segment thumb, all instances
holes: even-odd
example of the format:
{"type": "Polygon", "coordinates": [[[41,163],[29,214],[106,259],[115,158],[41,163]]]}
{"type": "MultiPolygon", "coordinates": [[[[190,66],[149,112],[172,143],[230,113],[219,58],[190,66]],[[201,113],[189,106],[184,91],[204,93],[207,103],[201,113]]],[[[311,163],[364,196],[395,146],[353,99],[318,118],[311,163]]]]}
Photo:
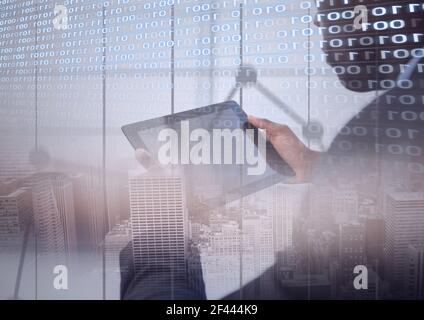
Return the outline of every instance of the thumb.
{"type": "Polygon", "coordinates": [[[273,136],[275,136],[278,131],[283,128],[285,127],[281,125],[271,121],[267,119],[259,118],[252,116],[248,116],[248,122],[254,126],[259,129],[262,129],[266,131],[266,135],[268,140],[271,140],[273,136]]]}
{"type": "Polygon", "coordinates": [[[260,118],[253,116],[249,115],[248,118],[248,122],[252,124],[254,126],[260,129],[271,130],[276,130],[279,126],[278,124],[271,121],[267,119],[260,118]]]}

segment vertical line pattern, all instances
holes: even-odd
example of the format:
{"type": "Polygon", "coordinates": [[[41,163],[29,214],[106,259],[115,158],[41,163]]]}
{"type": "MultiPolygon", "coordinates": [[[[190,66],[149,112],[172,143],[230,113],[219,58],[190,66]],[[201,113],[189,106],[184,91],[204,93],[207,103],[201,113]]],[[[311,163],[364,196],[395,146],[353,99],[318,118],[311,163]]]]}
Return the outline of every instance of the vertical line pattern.
{"type": "Polygon", "coordinates": [[[171,6],[171,44],[172,42],[171,51],[171,114],[175,114],[175,6],[174,2],[171,6]]]}
{"type": "MultiPolygon", "coordinates": [[[[307,47],[308,54],[308,58],[307,65],[308,69],[307,78],[307,101],[308,107],[307,105],[308,110],[307,119],[308,127],[310,124],[310,120],[311,120],[310,116],[311,108],[311,97],[310,99],[311,91],[310,85],[311,81],[311,77],[310,73],[311,63],[310,59],[311,51],[311,36],[309,32],[308,35],[308,49],[307,47]]],[[[311,17],[311,11],[309,7],[308,10],[308,16],[311,17]]],[[[308,29],[311,29],[311,23],[309,20],[308,25],[308,29]]],[[[310,139],[308,139],[308,146],[310,149],[310,139]]]]}
{"type": "MultiPolygon", "coordinates": [[[[214,41],[210,41],[209,50],[210,48],[210,58],[211,66],[209,69],[209,79],[210,83],[209,94],[209,100],[210,104],[213,104],[214,92],[214,78],[213,74],[214,68],[214,60],[215,56],[214,51],[215,45],[214,41]]],[[[213,27],[215,24],[214,18],[215,18],[216,11],[213,6],[216,2],[216,0],[212,1],[211,17],[209,32],[210,39],[213,39],[212,31],[213,27]]]]}
{"type": "MultiPolygon", "coordinates": [[[[311,98],[310,100],[311,90],[310,86],[311,80],[310,70],[311,64],[310,58],[311,52],[311,36],[309,31],[308,36],[308,49],[307,47],[308,54],[307,69],[308,67],[307,80],[307,110],[308,108],[307,117],[307,124],[309,128],[310,122],[310,118],[311,98]]],[[[311,275],[310,264],[310,243],[308,238],[307,245],[308,243],[308,269],[307,292],[307,299],[310,300],[311,298],[311,288],[310,279],[311,275]]],[[[311,205],[310,193],[310,188],[308,184],[307,196],[309,204],[311,205]]],[[[308,8],[308,16],[311,17],[311,10],[312,9],[308,8]]],[[[310,148],[310,140],[308,137],[307,145],[308,143],[308,148],[310,148]]],[[[310,31],[311,25],[310,20],[308,23],[308,28],[310,31]]],[[[309,205],[307,209],[309,216],[310,205],[309,205]]]]}
{"type": "MultiPolygon", "coordinates": [[[[35,142],[35,152],[37,153],[39,148],[38,129],[38,20],[38,16],[39,12],[38,7],[38,1],[35,2],[36,21],[35,22],[35,53],[36,51],[35,60],[35,125],[34,132],[35,138],[34,136],[35,142]]],[[[35,300],[38,300],[38,231],[36,226],[34,224],[34,228],[35,260],[35,300]]]]}
{"type": "Polygon", "coordinates": [[[104,213],[103,225],[103,229],[102,262],[102,297],[104,301],[106,298],[106,260],[105,243],[106,235],[109,230],[109,222],[108,209],[107,198],[106,175],[106,142],[107,144],[106,135],[106,40],[107,42],[106,33],[106,28],[105,15],[106,13],[104,4],[103,2],[102,9],[102,77],[102,184],[103,198],[102,196],[104,213]]]}
{"type": "MultiPolygon", "coordinates": [[[[171,114],[173,115],[175,112],[175,2],[173,1],[171,8],[171,44],[172,42],[171,51],[171,105],[171,114]]],[[[173,256],[171,266],[171,300],[175,300],[174,275],[174,270],[175,258],[173,256]]]]}
{"type": "MultiPolygon", "coordinates": [[[[242,214],[243,210],[243,198],[240,198],[240,219],[239,223],[240,233],[240,246],[239,250],[240,260],[239,281],[240,291],[239,289],[240,295],[240,300],[244,299],[243,298],[243,235],[244,237],[243,230],[243,218],[242,214]]],[[[240,6],[240,27],[239,25],[240,33],[240,50],[239,54],[240,64],[239,72],[242,71],[243,63],[244,65],[243,58],[243,47],[244,43],[243,38],[243,4],[241,1],[240,6]]],[[[243,88],[241,84],[238,83],[240,96],[239,94],[240,106],[243,110],[243,88]]],[[[240,185],[243,185],[243,168],[240,168],[240,185]]]]}
{"type": "MultiPolygon", "coordinates": [[[[244,64],[243,59],[243,47],[244,43],[243,38],[243,5],[244,4],[240,3],[240,49],[239,55],[240,63],[240,71],[244,64]]],[[[240,85],[240,106],[243,110],[243,88],[241,84],[240,85]]]]}

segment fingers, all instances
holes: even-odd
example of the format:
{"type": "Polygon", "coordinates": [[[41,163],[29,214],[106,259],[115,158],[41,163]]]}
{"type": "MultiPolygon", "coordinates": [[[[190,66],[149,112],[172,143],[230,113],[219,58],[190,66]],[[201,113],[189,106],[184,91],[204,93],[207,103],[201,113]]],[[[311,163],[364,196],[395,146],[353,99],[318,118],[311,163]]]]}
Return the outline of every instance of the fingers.
{"type": "Polygon", "coordinates": [[[149,152],[144,149],[140,148],[141,149],[136,149],[135,153],[135,157],[140,164],[147,170],[156,164],[154,160],[151,156],[149,152]]]}
{"type": "Polygon", "coordinates": [[[254,116],[248,115],[248,122],[252,124],[254,126],[258,128],[265,129],[266,124],[265,119],[261,119],[254,116]]]}
{"type": "Polygon", "coordinates": [[[284,128],[285,126],[275,123],[267,119],[259,118],[249,115],[248,118],[249,123],[260,129],[264,129],[268,131],[273,131],[284,128]]]}
{"type": "Polygon", "coordinates": [[[254,126],[260,129],[266,130],[266,134],[267,140],[273,143],[274,138],[281,135],[285,135],[289,136],[293,133],[292,132],[287,126],[273,122],[267,119],[258,118],[253,116],[248,116],[248,122],[254,126]]]}

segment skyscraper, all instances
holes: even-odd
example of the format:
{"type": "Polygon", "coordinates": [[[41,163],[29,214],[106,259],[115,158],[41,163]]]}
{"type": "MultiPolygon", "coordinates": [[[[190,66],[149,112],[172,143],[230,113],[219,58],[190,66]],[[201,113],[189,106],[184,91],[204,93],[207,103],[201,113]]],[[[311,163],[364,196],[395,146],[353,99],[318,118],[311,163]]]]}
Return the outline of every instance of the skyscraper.
{"type": "Polygon", "coordinates": [[[26,138],[20,138],[18,142],[15,136],[14,139],[2,138],[0,145],[0,180],[11,178],[21,178],[25,177],[34,172],[34,166],[30,163],[29,154],[33,146],[33,140],[26,138]]]}
{"type": "Polygon", "coordinates": [[[387,193],[386,202],[386,250],[387,264],[386,262],[388,276],[395,288],[400,290],[404,289],[404,279],[408,246],[411,244],[419,244],[424,242],[424,194],[416,192],[394,192],[387,193]]]}
{"type": "Polygon", "coordinates": [[[66,175],[61,173],[47,172],[43,172],[31,176],[23,181],[21,184],[32,191],[34,218],[36,230],[38,246],[38,251],[40,254],[55,255],[59,255],[62,262],[63,255],[69,256],[72,252],[76,252],[76,229],[73,190],[72,180],[66,175]]]}
{"type": "Polygon", "coordinates": [[[129,182],[130,205],[133,246],[134,269],[136,273],[149,272],[149,283],[143,283],[144,286],[171,287],[178,291],[178,285],[185,282],[187,278],[188,227],[188,221],[183,178],[178,174],[148,173],[150,174],[136,174],[130,177],[129,182]]]}
{"type": "Polygon", "coordinates": [[[339,255],[341,271],[341,279],[343,284],[347,284],[349,286],[353,286],[353,279],[355,275],[353,272],[355,267],[358,265],[364,265],[366,261],[365,242],[365,226],[360,223],[348,223],[340,226],[340,244],[339,248],[340,252],[339,255]]]}
{"type": "Polygon", "coordinates": [[[66,251],[64,231],[63,226],[53,190],[50,180],[43,176],[32,177],[31,182],[33,198],[33,205],[37,243],[37,250],[39,255],[48,255],[57,261],[63,261],[64,255],[66,251]]]}
{"type": "Polygon", "coordinates": [[[100,178],[93,172],[86,174],[76,174],[71,176],[73,183],[73,189],[75,213],[75,218],[77,226],[76,232],[80,249],[85,251],[86,250],[93,252],[100,249],[100,244],[103,240],[105,235],[104,220],[104,205],[102,199],[100,178]]]}
{"type": "Polygon", "coordinates": [[[384,260],[385,226],[385,222],[382,216],[376,215],[370,215],[362,219],[365,225],[365,238],[366,252],[367,262],[375,267],[377,272],[380,276],[383,274],[384,264],[384,260]]]}
{"type": "Polygon", "coordinates": [[[405,272],[405,288],[407,297],[413,299],[424,299],[424,243],[419,245],[409,245],[408,248],[406,265],[405,272]]]}
{"type": "MultiPolygon", "coordinates": [[[[106,299],[119,299],[120,275],[121,270],[120,265],[120,254],[122,250],[126,247],[131,240],[131,228],[128,220],[124,222],[113,227],[113,229],[106,235],[104,243],[105,248],[106,270],[107,275],[106,282],[106,299]]],[[[122,264],[127,265],[127,262],[122,264]]]]}
{"type": "MultiPolygon", "coordinates": [[[[243,229],[242,236],[242,242],[244,253],[250,252],[252,256],[253,277],[257,277],[267,269],[273,265],[274,259],[274,254],[273,237],[272,232],[273,230],[272,217],[264,215],[249,215],[242,218],[243,229]]],[[[243,268],[246,268],[246,262],[243,263],[243,268]]],[[[243,253],[243,258],[246,256],[243,253]]],[[[247,276],[244,271],[244,276],[247,276]]]]}
{"type": "Polygon", "coordinates": [[[60,219],[63,226],[64,235],[65,243],[65,249],[68,254],[73,254],[77,252],[77,244],[76,229],[75,214],[74,203],[73,186],[72,181],[67,175],[63,174],[51,174],[49,177],[52,187],[58,211],[61,217],[60,219]]]}
{"type": "Polygon", "coordinates": [[[9,189],[8,192],[0,193],[0,249],[8,249],[15,248],[22,236],[27,223],[30,222],[32,206],[30,192],[26,189],[22,188],[11,191],[9,189]]]}
{"type": "Polygon", "coordinates": [[[200,252],[203,269],[203,274],[206,287],[206,291],[208,299],[218,299],[240,288],[240,229],[238,223],[219,216],[213,219],[214,228],[209,231],[207,242],[200,247],[200,252]]]}
{"type": "MultiPolygon", "coordinates": [[[[242,273],[243,271],[242,277],[243,285],[259,277],[274,264],[275,258],[273,242],[273,228],[272,217],[263,213],[261,214],[250,214],[242,217],[242,273]]],[[[256,294],[258,296],[267,291],[271,284],[268,282],[273,281],[272,277],[261,277],[260,280],[255,283],[252,294],[256,294]]]]}
{"type": "Polygon", "coordinates": [[[358,191],[354,187],[350,186],[343,186],[337,189],[333,187],[332,210],[334,215],[337,223],[342,224],[352,221],[356,220],[358,217],[358,191]]]}
{"type": "Polygon", "coordinates": [[[304,195],[304,185],[298,185],[284,184],[280,183],[272,187],[272,199],[270,202],[273,219],[274,239],[273,238],[274,249],[277,254],[276,259],[277,265],[277,269],[288,266],[293,264],[293,232],[295,215],[301,213],[302,199],[304,195]]]}

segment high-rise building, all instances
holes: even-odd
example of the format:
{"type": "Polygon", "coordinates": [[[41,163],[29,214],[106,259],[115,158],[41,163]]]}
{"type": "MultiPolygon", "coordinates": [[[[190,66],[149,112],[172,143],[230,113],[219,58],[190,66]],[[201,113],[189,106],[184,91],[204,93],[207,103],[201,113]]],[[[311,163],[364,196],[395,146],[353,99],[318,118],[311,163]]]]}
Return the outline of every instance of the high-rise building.
{"type": "Polygon", "coordinates": [[[365,228],[363,224],[359,223],[348,223],[340,226],[340,238],[339,253],[340,265],[341,279],[342,283],[347,284],[353,286],[354,272],[354,268],[359,265],[364,265],[366,261],[365,246],[365,228]]]}
{"type": "Polygon", "coordinates": [[[414,299],[424,299],[424,244],[410,245],[409,244],[406,261],[405,276],[405,289],[407,298],[414,299]]]}
{"type": "Polygon", "coordinates": [[[365,236],[366,254],[367,262],[372,265],[373,265],[379,275],[383,275],[384,271],[384,254],[385,232],[385,222],[383,217],[378,215],[369,215],[362,219],[365,225],[365,236]]]}
{"type": "Polygon", "coordinates": [[[6,248],[11,249],[18,245],[23,235],[25,229],[31,218],[32,205],[31,200],[31,193],[26,189],[23,188],[12,191],[8,190],[8,192],[0,193],[0,249],[4,249],[6,248]]]}
{"type": "MultiPolygon", "coordinates": [[[[120,221],[129,219],[130,211],[129,213],[129,208],[128,181],[128,175],[120,172],[112,171],[108,173],[106,181],[106,193],[107,213],[103,212],[104,219],[107,215],[107,222],[104,227],[113,226],[120,223],[120,221]]],[[[106,232],[110,231],[105,229],[105,233],[106,232]]],[[[103,196],[101,199],[103,200],[103,196]]]]}
{"type": "Polygon", "coordinates": [[[131,227],[129,221],[123,221],[123,222],[113,227],[111,231],[109,231],[105,238],[105,242],[106,263],[107,269],[113,272],[119,272],[120,270],[119,256],[122,250],[128,245],[131,240],[131,227]]]}
{"type": "Polygon", "coordinates": [[[304,195],[303,191],[304,187],[303,185],[298,185],[284,184],[280,183],[272,187],[272,201],[270,201],[271,210],[273,219],[274,239],[273,238],[274,249],[277,254],[276,257],[277,269],[293,264],[293,240],[294,218],[296,214],[300,214],[302,209],[302,198],[304,195]]]}
{"type": "Polygon", "coordinates": [[[200,250],[199,252],[200,245],[196,245],[193,243],[189,246],[187,262],[188,268],[188,284],[193,292],[196,292],[199,297],[205,297],[205,286],[203,276],[203,270],[202,263],[200,259],[200,250]]]}
{"type": "Polygon", "coordinates": [[[316,228],[327,228],[332,226],[334,222],[333,209],[332,207],[333,203],[333,188],[324,184],[324,185],[312,185],[309,195],[310,197],[311,213],[308,218],[310,224],[312,224],[316,228]]]}
{"type": "Polygon", "coordinates": [[[337,233],[327,230],[325,231],[313,229],[306,230],[307,246],[307,259],[304,258],[304,262],[305,260],[308,267],[303,269],[309,273],[320,274],[324,274],[328,270],[330,263],[331,259],[339,255],[338,241],[337,237],[339,233],[335,234],[337,233]]]}
{"type": "Polygon", "coordinates": [[[210,230],[207,242],[200,247],[200,253],[203,270],[203,275],[206,287],[206,291],[208,299],[218,299],[240,288],[241,283],[240,270],[240,231],[239,224],[234,221],[230,221],[223,216],[220,225],[218,221],[219,217],[214,217],[214,228],[210,230]]]}
{"type": "MultiPolygon", "coordinates": [[[[252,258],[253,276],[257,277],[267,269],[272,266],[274,262],[273,231],[272,217],[264,215],[250,215],[242,217],[242,238],[243,252],[248,251],[252,253],[252,258]]],[[[247,264],[244,262],[243,267],[247,264]]]]}
{"type": "Polygon", "coordinates": [[[130,176],[129,185],[131,222],[133,245],[134,269],[136,273],[150,271],[149,283],[143,283],[144,287],[154,286],[171,287],[178,291],[178,285],[184,283],[187,279],[188,221],[183,178],[177,174],[148,173],[150,174],[137,174],[130,176]]]}
{"type": "Polygon", "coordinates": [[[51,181],[41,176],[31,178],[32,193],[33,197],[33,208],[35,223],[35,230],[37,241],[37,255],[47,255],[51,257],[56,261],[63,261],[64,256],[66,251],[65,240],[63,225],[52,186],[51,181]]]}
{"type": "Polygon", "coordinates": [[[47,172],[43,172],[31,176],[21,182],[22,186],[29,188],[32,192],[35,229],[37,240],[38,253],[47,255],[60,257],[61,262],[64,255],[69,257],[71,253],[75,253],[77,249],[76,242],[76,229],[74,203],[73,189],[72,180],[66,175],[61,173],[47,172]]]}
{"type": "MultiPolygon", "coordinates": [[[[243,216],[242,221],[242,277],[243,285],[259,277],[274,264],[275,259],[275,255],[273,243],[273,222],[272,217],[265,214],[251,214],[243,216]]],[[[261,277],[260,280],[255,282],[254,293],[260,296],[260,294],[267,291],[271,285],[270,281],[275,280],[269,277],[261,277]]]]}
{"type": "Polygon", "coordinates": [[[64,235],[65,243],[65,250],[68,254],[72,254],[77,252],[77,244],[76,227],[75,214],[74,203],[73,186],[72,181],[67,175],[63,174],[51,174],[49,177],[53,191],[57,208],[60,215],[60,219],[63,226],[64,235]]]}
{"type": "Polygon", "coordinates": [[[18,142],[16,136],[11,139],[3,138],[0,145],[0,180],[12,178],[22,178],[34,173],[34,168],[30,161],[29,156],[30,152],[33,147],[33,139],[20,138],[18,142]]]}
{"type": "Polygon", "coordinates": [[[199,244],[200,236],[201,238],[202,228],[202,224],[200,223],[194,222],[190,222],[189,224],[190,228],[190,232],[189,237],[192,243],[195,245],[199,244]]]}
{"type": "MultiPolygon", "coordinates": [[[[106,271],[107,276],[106,281],[106,299],[119,299],[120,287],[120,276],[121,270],[120,259],[120,255],[123,249],[128,245],[131,240],[131,229],[129,221],[124,221],[124,222],[113,227],[111,231],[106,235],[104,243],[105,249],[106,271]]],[[[123,262],[123,265],[127,265],[128,263],[123,262]]]]}
{"type": "Polygon", "coordinates": [[[335,217],[337,223],[340,224],[348,223],[357,219],[358,217],[358,191],[353,187],[349,186],[345,186],[338,189],[333,189],[332,206],[332,210],[335,217]]]}
{"type": "Polygon", "coordinates": [[[331,287],[331,298],[334,299],[338,299],[341,288],[341,281],[340,264],[340,260],[337,258],[331,258],[329,262],[328,272],[330,285],[331,287]]]}
{"type": "Polygon", "coordinates": [[[404,287],[406,261],[408,246],[412,244],[419,244],[424,242],[424,194],[416,192],[397,192],[393,191],[388,193],[386,199],[386,257],[387,259],[386,264],[388,277],[397,292],[401,292],[404,287]]]}
{"type": "Polygon", "coordinates": [[[80,250],[85,251],[94,252],[100,249],[100,244],[103,240],[105,235],[105,229],[104,225],[105,215],[104,204],[102,200],[102,191],[100,177],[93,172],[86,174],[76,174],[71,176],[73,183],[74,206],[75,210],[75,218],[77,227],[76,231],[80,250]]]}

